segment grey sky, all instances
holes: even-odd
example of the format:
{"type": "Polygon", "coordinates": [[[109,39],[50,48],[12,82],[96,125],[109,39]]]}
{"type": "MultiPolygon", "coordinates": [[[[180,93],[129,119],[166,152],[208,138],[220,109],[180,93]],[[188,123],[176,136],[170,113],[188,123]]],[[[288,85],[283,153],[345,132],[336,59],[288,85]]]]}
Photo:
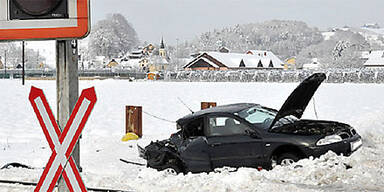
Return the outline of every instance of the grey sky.
{"type": "Polygon", "coordinates": [[[331,27],[348,25],[357,27],[367,23],[375,23],[384,24],[384,0],[91,0],[92,18],[92,22],[95,23],[110,13],[122,13],[134,27],[139,35],[140,41],[159,42],[161,37],[164,36],[165,41],[170,44],[176,44],[177,37],[180,42],[193,39],[197,35],[203,32],[217,28],[239,24],[258,22],[274,19],[280,19],[299,20],[307,22],[310,26],[314,26],[324,29],[331,27]]]}

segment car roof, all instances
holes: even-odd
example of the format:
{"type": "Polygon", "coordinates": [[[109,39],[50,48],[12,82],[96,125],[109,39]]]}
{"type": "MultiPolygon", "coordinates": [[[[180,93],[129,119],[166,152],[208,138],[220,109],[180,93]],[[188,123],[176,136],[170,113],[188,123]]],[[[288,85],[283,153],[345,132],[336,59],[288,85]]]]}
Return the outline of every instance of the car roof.
{"type": "Polygon", "coordinates": [[[245,109],[255,106],[260,106],[259,104],[251,103],[237,103],[235,104],[223,105],[211,108],[210,108],[195,112],[192,114],[187,115],[182,118],[181,118],[178,120],[177,121],[178,124],[182,125],[194,119],[210,114],[217,114],[221,113],[233,114],[237,112],[239,112],[245,109]]]}

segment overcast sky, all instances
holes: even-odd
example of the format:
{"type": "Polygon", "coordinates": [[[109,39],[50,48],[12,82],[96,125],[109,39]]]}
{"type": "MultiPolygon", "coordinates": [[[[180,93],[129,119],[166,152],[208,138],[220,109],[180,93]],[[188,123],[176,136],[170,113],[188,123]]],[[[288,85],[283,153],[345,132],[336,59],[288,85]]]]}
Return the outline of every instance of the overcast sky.
{"type": "Polygon", "coordinates": [[[110,13],[122,13],[134,27],[139,35],[141,41],[159,42],[161,37],[164,36],[165,41],[171,44],[175,44],[177,37],[180,41],[190,40],[198,34],[216,28],[238,24],[257,22],[274,19],[280,19],[299,20],[307,22],[311,26],[315,26],[325,30],[329,27],[342,26],[346,25],[358,27],[366,23],[372,23],[376,22],[382,25],[384,24],[384,0],[91,0],[92,22],[95,23],[110,13]]]}

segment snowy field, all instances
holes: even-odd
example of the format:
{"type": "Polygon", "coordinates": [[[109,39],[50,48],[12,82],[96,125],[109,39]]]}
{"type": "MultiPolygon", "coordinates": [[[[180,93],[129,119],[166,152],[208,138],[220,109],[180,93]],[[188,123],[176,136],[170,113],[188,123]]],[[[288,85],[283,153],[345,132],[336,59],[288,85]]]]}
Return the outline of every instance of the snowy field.
{"type": "MultiPolygon", "coordinates": [[[[102,187],[138,191],[184,191],[216,191],[220,192],[257,191],[384,191],[384,104],[383,100],[384,84],[322,84],[315,96],[317,111],[320,119],[341,121],[352,125],[363,136],[364,146],[350,157],[342,157],[329,153],[316,160],[303,160],[289,167],[277,167],[271,171],[259,171],[248,168],[242,168],[235,172],[223,171],[221,173],[177,175],[172,175],[147,168],[126,164],[119,161],[120,158],[143,163],[145,162],[138,157],[136,145],[137,140],[124,143],[120,141],[125,131],[125,105],[141,105],[146,112],[174,121],[183,116],[188,114],[189,110],[178,101],[178,96],[194,110],[198,110],[202,101],[216,101],[219,105],[240,102],[252,102],[279,109],[289,94],[299,84],[293,83],[217,83],[130,82],[122,80],[105,80],[103,81],[80,81],[80,89],[95,86],[98,100],[92,114],[85,127],[81,141],[81,165],[83,169],[82,176],[87,187],[102,187]],[[347,170],[344,163],[351,165],[353,168],[347,170]]],[[[49,157],[51,152],[36,117],[28,100],[29,89],[32,85],[43,89],[54,113],[56,113],[56,90],[55,81],[27,81],[25,87],[21,86],[20,80],[0,80],[0,167],[13,161],[26,164],[37,168],[32,170],[17,168],[0,170],[0,179],[37,182],[49,157]]],[[[164,139],[177,130],[175,124],[159,120],[143,113],[143,140],[137,141],[143,145],[152,140],[164,139]]],[[[0,191],[33,191],[32,187],[0,184],[0,191]]],[[[315,118],[312,101],[304,114],[304,118],[315,118]]]]}

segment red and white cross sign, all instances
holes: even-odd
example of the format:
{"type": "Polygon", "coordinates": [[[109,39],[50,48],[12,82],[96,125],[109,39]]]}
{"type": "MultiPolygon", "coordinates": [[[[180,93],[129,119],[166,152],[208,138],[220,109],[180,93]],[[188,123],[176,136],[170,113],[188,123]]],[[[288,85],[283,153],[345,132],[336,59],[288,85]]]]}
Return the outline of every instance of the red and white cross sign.
{"type": "Polygon", "coordinates": [[[71,155],[75,145],[78,140],[88,118],[97,100],[94,88],[91,88],[83,90],[63,131],[61,132],[44,94],[42,90],[32,86],[29,99],[35,112],[47,140],[52,151],[52,153],[34,192],[52,192],[60,176],[62,175],[69,190],[77,192],[85,192],[87,190],[82,180],[76,165],[71,155]]]}

